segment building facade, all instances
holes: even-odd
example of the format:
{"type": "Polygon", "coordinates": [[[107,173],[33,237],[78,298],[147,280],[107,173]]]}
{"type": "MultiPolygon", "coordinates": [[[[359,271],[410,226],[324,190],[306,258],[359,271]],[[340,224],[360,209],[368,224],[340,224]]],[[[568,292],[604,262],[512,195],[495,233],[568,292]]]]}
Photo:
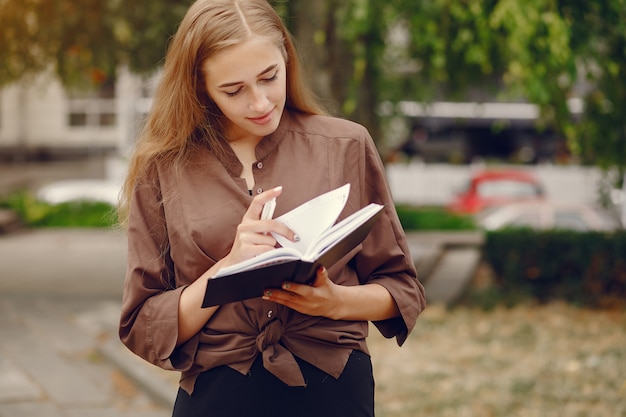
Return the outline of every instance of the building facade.
{"type": "Polygon", "coordinates": [[[69,91],[53,75],[45,74],[9,85],[0,90],[0,160],[41,160],[72,157],[104,152],[124,153],[132,144],[148,108],[154,78],[144,79],[121,69],[115,82],[103,85],[98,90],[80,91],[69,91]]]}

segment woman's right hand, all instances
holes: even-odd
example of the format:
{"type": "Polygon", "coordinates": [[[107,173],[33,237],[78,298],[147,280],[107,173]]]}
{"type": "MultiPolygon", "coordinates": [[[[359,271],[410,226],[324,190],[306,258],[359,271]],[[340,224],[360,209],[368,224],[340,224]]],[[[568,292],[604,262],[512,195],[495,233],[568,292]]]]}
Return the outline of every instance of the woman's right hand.
{"type": "Polygon", "coordinates": [[[295,233],[285,225],[275,220],[270,219],[262,220],[261,215],[264,205],[271,200],[279,196],[283,188],[279,186],[264,192],[255,196],[243,217],[241,222],[237,227],[236,234],[233,245],[229,254],[219,262],[221,266],[229,266],[251,258],[275,248],[277,241],[269,232],[277,233],[291,240],[295,240],[295,233]]]}
{"type": "Polygon", "coordinates": [[[201,307],[206,289],[207,281],[212,276],[222,267],[228,266],[251,258],[274,248],[277,242],[270,232],[280,234],[294,241],[295,235],[288,227],[277,221],[270,219],[264,220],[260,219],[264,204],[282,193],[282,187],[277,187],[255,196],[237,228],[235,240],[229,254],[220,260],[210,268],[198,279],[184,289],[180,297],[179,310],[179,329],[177,346],[187,341],[203,327],[220,306],[205,308],[201,307]]]}

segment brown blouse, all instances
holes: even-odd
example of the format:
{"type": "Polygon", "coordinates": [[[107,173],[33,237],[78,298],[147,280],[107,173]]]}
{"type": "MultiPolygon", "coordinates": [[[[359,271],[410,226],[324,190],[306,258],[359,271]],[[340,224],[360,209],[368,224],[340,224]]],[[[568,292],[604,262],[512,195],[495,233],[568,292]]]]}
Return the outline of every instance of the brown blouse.
{"type": "MultiPolygon", "coordinates": [[[[308,316],[261,298],[227,304],[220,307],[201,331],[176,349],[179,296],[183,289],[229,252],[234,239],[236,229],[252,198],[243,179],[239,177],[243,168],[233,152],[219,158],[199,148],[184,169],[177,170],[158,162],[155,169],[137,184],[131,204],[128,234],[128,263],[119,331],[122,342],[137,355],[162,368],[181,371],[181,387],[191,394],[198,373],[225,364],[245,375],[258,354],[262,354],[264,367],[289,385],[304,385],[304,381],[293,354],[335,377],[340,375],[353,348],[368,353],[366,343],[368,322],[341,321],[308,316]]],[[[276,131],[258,144],[256,150],[257,161],[253,167],[255,182],[254,194],[281,185],[284,189],[277,201],[275,218],[316,196],[346,183],[351,183],[350,196],[340,219],[371,202],[386,204],[385,212],[363,243],[328,270],[330,278],[340,285],[381,284],[391,293],[401,313],[401,317],[373,323],[386,338],[396,337],[399,345],[405,341],[425,303],[424,290],[416,277],[416,273],[385,177],[384,168],[370,135],[362,126],[342,119],[320,116],[303,115],[286,110],[276,131]]]]}

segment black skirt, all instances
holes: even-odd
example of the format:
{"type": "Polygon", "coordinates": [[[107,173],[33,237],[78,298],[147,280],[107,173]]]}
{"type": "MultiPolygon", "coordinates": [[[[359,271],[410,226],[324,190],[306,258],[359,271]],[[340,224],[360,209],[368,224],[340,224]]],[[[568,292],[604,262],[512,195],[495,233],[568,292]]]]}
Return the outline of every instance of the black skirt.
{"type": "Polygon", "coordinates": [[[196,382],[193,395],[189,395],[180,388],[173,411],[173,417],[374,417],[374,383],[371,360],[369,356],[361,352],[353,351],[341,376],[336,379],[301,359],[296,358],[306,381],[306,387],[289,387],[265,369],[259,355],[247,375],[243,375],[227,366],[218,367],[200,374],[196,382]]]}

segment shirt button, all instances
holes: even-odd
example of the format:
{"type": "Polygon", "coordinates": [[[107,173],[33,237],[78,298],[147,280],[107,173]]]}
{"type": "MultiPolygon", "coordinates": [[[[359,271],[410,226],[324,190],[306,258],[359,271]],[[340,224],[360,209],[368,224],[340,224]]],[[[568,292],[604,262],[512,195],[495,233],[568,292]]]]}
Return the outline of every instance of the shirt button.
{"type": "Polygon", "coordinates": [[[257,162],[257,165],[256,165],[258,169],[262,169],[263,167],[263,163],[261,162],[257,162]]]}
{"type": "Polygon", "coordinates": [[[273,314],[273,312],[274,311],[270,310],[267,312],[267,316],[268,318],[272,318],[273,314]]]}
{"type": "Polygon", "coordinates": [[[263,189],[261,188],[259,188],[256,190],[257,194],[261,194],[263,191],[263,189]]]}

